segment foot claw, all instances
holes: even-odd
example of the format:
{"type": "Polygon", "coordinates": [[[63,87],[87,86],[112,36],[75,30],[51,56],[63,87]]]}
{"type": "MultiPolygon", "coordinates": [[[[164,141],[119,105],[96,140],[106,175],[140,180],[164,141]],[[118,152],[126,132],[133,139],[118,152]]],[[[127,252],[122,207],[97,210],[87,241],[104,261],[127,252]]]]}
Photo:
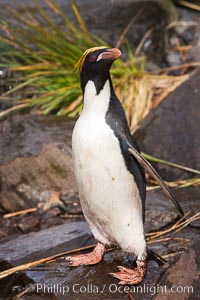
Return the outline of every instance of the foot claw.
{"type": "Polygon", "coordinates": [[[130,269],[122,266],[118,266],[118,268],[120,271],[120,273],[124,273],[128,274],[126,273],[133,275],[134,270],[137,274],[137,269],[130,269]]]}
{"type": "Polygon", "coordinates": [[[119,284],[127,284],[131,285],[132,284],[136,284],[140,283],[143,279],[145,275],[146,271],[146,262],[143,263],[143,265],[140,261],[137,265],[137,268],[133,269],[125,268],[127,267],[118,266],[119,272],[111,273],[110,274],[114,277],[120,280],[119,284]]]}
{"type": "Polygon", "coordinates": [[[120,281],[118,284],[122,285],[126,285],[128,283],[124,281],[120,281]]]}

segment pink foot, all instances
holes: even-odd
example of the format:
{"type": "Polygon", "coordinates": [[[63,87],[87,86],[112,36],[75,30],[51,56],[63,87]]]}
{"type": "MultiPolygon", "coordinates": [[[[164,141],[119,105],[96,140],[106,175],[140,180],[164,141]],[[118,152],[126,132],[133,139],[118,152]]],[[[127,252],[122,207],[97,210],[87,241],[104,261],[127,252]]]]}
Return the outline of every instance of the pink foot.
{"type": "Polygon", "coordinates": [[[69,266],[74,266],[72,267],[83,265],[93,265],[98,263],[102,260],[103,256],[106,251],[105,245],[98,243],[96,247],[95,247],[93,251],[87,254],[83,254],[72,256],[67,257],[66,259],[68,263],[69,266]]]}
{"type": "Polygon", "coordinates": [[[137,264],[137,268],[133,269],[126,268],[121,266],[118,267],[120,271],[119,272],[111,273],[114,277],[120,280],[119,284],[127,284],[129,285],[136,284],[140,283],[143,279],[146,273],[147,265],[146,266],[146,261],[141,261],[137,260],[136,262],[137,264]]]}

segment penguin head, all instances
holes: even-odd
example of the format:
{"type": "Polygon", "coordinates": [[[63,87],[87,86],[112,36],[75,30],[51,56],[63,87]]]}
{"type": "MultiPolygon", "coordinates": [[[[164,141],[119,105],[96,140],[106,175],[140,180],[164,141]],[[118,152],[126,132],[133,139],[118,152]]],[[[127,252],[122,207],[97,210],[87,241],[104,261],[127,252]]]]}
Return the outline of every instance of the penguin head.
{"type": "Polygon", "coordinates": [[[91,48],[85,51],[81,58],[79,60],[76,65],[79,68],[80,72],[81,87],[83,92],[87,83],[89,80],[93,81],[96,87],[97,93],[99,93],[103,87],[107,79],[110,79],[110,68],[114,60],[115,60],[121,56],[121,52],[119,49],[115,48],[110,49],[104,46],[100,47],[97,47],[91,48]]]}

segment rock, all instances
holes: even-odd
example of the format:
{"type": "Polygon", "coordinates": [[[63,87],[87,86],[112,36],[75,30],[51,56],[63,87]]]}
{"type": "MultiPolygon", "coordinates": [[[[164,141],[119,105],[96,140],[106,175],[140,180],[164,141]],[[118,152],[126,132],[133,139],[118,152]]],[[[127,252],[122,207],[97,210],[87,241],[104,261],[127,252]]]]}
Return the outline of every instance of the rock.
{"type": "Polygon", "coordinates": [[[166,59],[169,64],[169,65],[174,66],[176,66],[182,64],[182,61],[180,53],[177,51],[169,51],[166,56],[166,59]]]}
{"type": "Polygon", "coordinates": [[[45,219],[53,218],[59,216],[61,213],[61,211],[59,207],[55,207],[51,208],[47,211],[43,217],[45,219]]]}
{"type": "Polygon", "coordinates": [[[0,161],[0,176],[1,180],[0,207],[6,211],[14,211],[36,206],[41,193],[48,189],[57,192],[64,190],[67,192],[75,192],[76,190],[74,177],[72,168],[71,153],[71,139],[72,129],[74,125],[74,121],[66,118],[60,118],[49,116],[28,115],[14,116],[0,123],[0,129],[1,138],[0,143],[1,150],[0,161]]]}
{"type": "Polygon", "coordinates": [[[28,206],[16,193],[11,191],[12,190],[8,190],[7,185],[1,181],[0,192],[0,199],[1,213],[6,212],[13,212],[19,210],[23,208],[28,208],[28,206]]]}
{"type": "Polygon", "coordinates": [[[1,228],[0,231],[0,239],[5,238],[8,234],[7,229],[5,228],[1,228]]]}
{"type": "Polygon", "coordinates": [[[43,212],[45,212],[52,208],[57,207],[61,208],[62,210],[64,207],[64,205],[62,201],[60,201],[59,197],[59,193],[54,191],[51,191],[47,190],[49,191],[44,191],[40,194],[39,198],[39,202],[37,206],[38,207],[38,211],[42,213],[43,212]]]}
{"type": "MultiPolygon", "coordinates": [[[[107,252],[102,262],[94,266],[83,266],[75,268],[68,267],[64,256],[50,263],[36,266],[7,278],[3,278],[3,284],[7,286],[7,293],[5,292],[4,299],[8,299],[29,287],[29,291],[25,293],[24,299],[32,299],[30,297],[34,295],[36,300],[39,296],[43,295],[45,299],[51,299],[50,296],[54,295],[55,299],[66,299],[66,295],[70,299],[95,299],[94,296],[103,299],[129,299],[126,290],[119,290],[118,280],[112,277],[109,273],[117,270],[117,266],[123,264],[131,267],[134,261],[126,254],[119,250],[116,251],[107,252]]],[[[53,227],[36,233],[25,234],[13,240],[5,242],[0,245],[0,267],[4,266],[4,269],[36,260],[45,257],[89,245],[93,244],[94,240],[91,236],[90,230],[85,222],[78,222],[65,225],[53,227]]],[[[142,285],[150,282],[155,285],[163,269],[153,261],[149,261],[147,275],[142,285]]],[[[139,300],[142,299],[142,295],[139,295],[139,300]]],[[[149,300],[150,296],[145,299],[149,300]]],[[[2,280],[0,286],[1,288],[2,280]]]]}
{"type": "Polygon", "coordinates": [[[13,219],[14,218],[8,218],[6,219],[2,217],[0,219],[0,239],[7,240],[7,237],[9,240],[9,236],[12,235],[13,237],[17,234],[21,233],[21,232],[18,227],[18,226],[13,219]]]}
{"type": "MultiPolygon", "coordinates": [[[[199,69],[189,80],[184,83],[164,99],[162,103],[155,109],[140,123],[140,127],[136,135],[137,140],[142,150],[142,151],[159,158],[196,169],[200,169],[200,140],[198,137],[198,128],[200,128],[199,108],[200,89],[199,87],[200,73],[199,69]]],[[[182,179],[191,178],[194,174],[174,168],[159,164],[154,164],[154,165],[162,177],[166,180],[171,181],[182,178],[182,179]]]]}
{"type": "Polygon", "coordinates": [[[6,165],[14,160],[19,157],[28,157],[38,155],[44,147],[51,143],[52,143],[58,147],[58,149],[65,151],[70,154],[71,152],[71,136],[72,128],[74,127],[75,121],[71,118],[51,116],[47,116],[35,115],[27,113],[27,114],[14,115],[5,120],[0,122],[0,132],[1,136],[0,143],[1,150],[0,159],[0,165],[6,165]],[[66,146],[64,149],[64,143],[66,146]]]}
{"type": "Polygon", "coordinates": [[[64,205],[64,209],[67,213],[72,214],[80,214],[82,213],[82,209],[81,207],[79,198],[78,193],[67,193],[64,191],[63,190],[60,194],[60,198],[64,205]]]}
{"type": "MultiPolygon", "coordinates": [[[[102,262],[94,266],[83,266],[76,268],[69,268],[64,257],[56,260],[54,262],[37,266],[6,278],[0,282],[0,286],[7,286],[7,294],[3,294],[5,300],[25,290],[27,286],[31,288],[24,296],[24,300],[39,299],[43,295],[44,299],[57,299],[61,300],[67,297],[70,299],[97,299],[129,299],[126,291],[118,289],[119,286],[117,281],[108,274],[116,270],[118,265],[126,265],[132,267],[133,260],[126,254],[119,250],[110,252],[106,253],[102,262]],[[65,295],[61,294],[64,287],[69,288],[65,295]],[[102,293],[94,292],[95,287],[101,291],[102,293]],[[52,288],[51,293],[47,292],[52,288]],[[116,289],[114,293],[112,289],[116,289]]],[[[15,238],[2,240],[0,247],[0,266],[1,270],[49,256],[88,245],[93,244],[94,240],[91,235],[88,225],[84,222],[78,222],[74,223],[61,225],[37,232],[26,234],[15,238]]],[[[144,295],[146,300],[154,299],[156,293],[155,286],[163,286],[165,282],[168,290],[171,284],[167,278],[170,270],[176,285],[179,277],[183,286],[191,278],[193,286],[196,267],[190,264],[195,258],[192,247],[185,255],[181,261],[182,267],[186,266],[184,271],[179,272],[179,264],[171,263],[170,267],[167,271],[159,266],[153,261],[148,261],[148,270],[147,275],[143,282],[139,285],[140,290],[130,293],[138,300],[144,299],[144,295]],[[183,279],[180,273],[184,274],[183,279]],[[146,292],[148,287],[150,292],[146,292]],[[144,293],[141,290],[144,289],[144,293]]],[[[146,204],[146,231],[151,231],[166,226],[168,221],[171,223],[171,218],[176,217],[176,213],[169,200],[165,199],[160,190],[148,192],[146,204]]],[[[178,242],[174,239],[168,240],[169,239],[147,245],[152,249],[158,253],[164,255],[176,252],[176,256],[179,260],[180,253],[190,245],[192,240],[199,241],[199,228],[186,227],[186,228],[177,233],[170,235],[174,238],[178,238],[178,242]]],[[[184,211],[193,210],[192,213],[199,211],[199,187],[191,187],[189,188],[175,190],[175,195],[183,207],[184,211]]],[[[61,199],[68,203],[70,199],[64,192],[61,199]]],[[[57,218],[50,218],[53,220],[60,220],[57,218]]],[[[5,222],[11,222],[7,218],[5,222]]],[[[43,220],[46,224],[47,219],[43,220]]]]}
{"type": "MultiPolygon", "coordinates": [[[[156,1],[139,1],[127,0],[125,1],[113,1],[102,2],[101,0],[98,6],[96,2],[90,3],[90,10],[87,9],[87,3],[82,4],[80,0],[80,9],[86,23],[91,32],[98,36],[112,46],[116,46],[124,30],[133,19],[136,18],[126,34],[125,39],[127,39],[134,52],[144,36],[150,30],[154,28],[149,38],[148,46],[146,45],[142,47],[141,52],[155,62],[160,59],[164,49],[163,35],[162,33],[166,24],[172,16],[172,19],[176,18],[176,12],[171,1],[154,0],[156,1]],[[120,15],[120,21],[116,16],[120,15]],[[137,18],[135,17],[139,14],[137,18]]],[[[123,40],[122,42],[122,48],[123,46],[123,40]]]]}
{"type": "Polygon", "coordinates": [[[18,226],[20,230],[24,233],[25,233],[39,229],[39,225],[40,225],[39,221],[36,216],[27,216],[23,218],[21,222],[19,222],[18,226]]]}
{"type": "Polygon", "coordinates": [[[176,300],[189,299],[200,299],[200,286],[199,284],[200,266],[199,249],[200,245],[200,241],[196,241],[190,249],[181,254],[177,261],[170,267],[164,275],[159,283],[160,288],[154,300],[171,300],[173,294],[176,300]]]}
{"type": "MultiPolygon", "coordinates": [[[[175,221],[178,216],[177,212],[174,206],[170,200],[166,198],[161,189],[150,191],[148,191],[146,199],[145,222],[145,226],[146,232],[160,230],[161,228],[165,227],[175,221]]],[[[176,189],[171,189],[175,197],[180,204],[184,212],[185,213],[189,212],[193,215],[200,211],[200,186],[193,187],[182,188],[176,189]]],[[[199,221],[195,221],[194,224],[199,226],[199,221]]]]}
{"type": "Polygon", "coordinates": [[[145,228],[146,232],[159,230],[160,229],[164,227],[176,219],[178,215],[174,207],[170,201],[170,200],[166,198],[163,194],[161,190],[154,190],[156,191],[151,191],[147,192],[146,202],[145,217],[145,228]]]}
{"type": "MultiPolygon", "coordinates": [[[[168,292],[172,286],[193,286],[196,297],[190,299],[194,299],[198,299],[199,288],[197,279],[199,264],[198,253],[199,245],[199,241],[194,245],[181,255],[176,256],[176,260],[170,263],[170,267],[168,269],[160,267],[153,261],[149,260],[147,275],[143,281],[139,286],[121,287],[116,279],[110,276],[110,272],[116,271],[118,265],[123,265],[131,267],[133,262],[128,255],[119,250],[106,253],[101,263],[93,266],[82,266],[75,268],[68,267],[64,256],[50,263],[36,266],[19,273],[6,278],[3,281],[9,288],[4,298],[6,300],[24,290],[29,289],[24,296],[24,300],[33,299],[41,299],[38,297],[43,295],[44,299],[48,299],[52,296],[56,299],[66,299],[66,297],[73,300],[78,299],[115,299],[130,299],[127,294],[128,293],[138,300],[147,299],[171,299],[168,292]],[[167,290],[163,293],[159,292],[162,287],[167,290]]],[[[4,267],[6,262],[11,266],[41,258],[48,255],[55,254],[80,247],[94,242],[91,238],[90,232],[85,222],[81,222],[63,226],[58,226],[48,230],[44,230],[38,233],[24,235],[16,240],[3,243],[0,247],[0,258],[3,259],[4,267]]],[[[176,291],[174,294],[175,299],[182,299],[176,291]]]]}
{"type": "Polygon", "coordinates": [[[45,229],[38,232],[34,232],[20,236],[15,239],[9,240],[11,241],[1,242],[0,249],[0,263],[3,262],[9,263],[12,267],[21,264],[22,264],[43,258],[49,256],[67,251],[79,247],[85,246],[94,242],[94,240],[91,235],[89,228],[86,222],[78,222],[76,223],[66,224],[45,229]]]}

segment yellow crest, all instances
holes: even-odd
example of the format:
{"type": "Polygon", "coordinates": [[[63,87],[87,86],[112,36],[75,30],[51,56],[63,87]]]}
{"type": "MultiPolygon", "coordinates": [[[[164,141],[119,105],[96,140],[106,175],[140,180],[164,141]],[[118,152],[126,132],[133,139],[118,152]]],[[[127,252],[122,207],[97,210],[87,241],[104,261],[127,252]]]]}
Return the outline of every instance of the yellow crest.
{"type": "Polygon", "coordinates": [[[75,66],[77,69],[78,67],[80,72],[81,71],[86,57],[88,54],[93,52],[97,50],[109,48],[106,46],[101,46],[99,47],[93,47],[86,50],[78,61],[75,66]]]}

